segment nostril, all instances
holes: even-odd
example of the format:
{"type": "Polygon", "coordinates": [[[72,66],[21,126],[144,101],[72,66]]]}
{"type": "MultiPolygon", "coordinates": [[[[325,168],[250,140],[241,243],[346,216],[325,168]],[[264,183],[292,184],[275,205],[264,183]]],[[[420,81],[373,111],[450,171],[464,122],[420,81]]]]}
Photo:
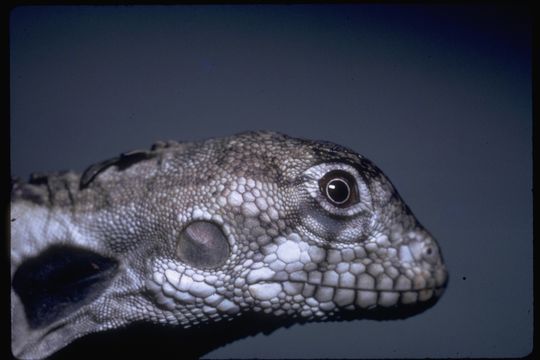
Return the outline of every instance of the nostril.
{"type": "Polygon", "coordinates": [[[437,247],[432,243],[430,244],[425,244],[423,251],[422,258],[426,261],[431,264],[436,264],[439,260],[437,247]]]}
{"type": "Polygon", "coordinates": [[[405,256],[408,252],[404,250],[410,250],[411,256],[408,258],[414,258],[414,261],[418,261],[419,262],[424,261],[432,265],[436,265],[441,261],[438,246],[432,238],[425,238],[423,239],[409,242],[406,246],[402,246],[399,253],[401,261],[412,261],[413,259],[409,259],[405,256]]]}

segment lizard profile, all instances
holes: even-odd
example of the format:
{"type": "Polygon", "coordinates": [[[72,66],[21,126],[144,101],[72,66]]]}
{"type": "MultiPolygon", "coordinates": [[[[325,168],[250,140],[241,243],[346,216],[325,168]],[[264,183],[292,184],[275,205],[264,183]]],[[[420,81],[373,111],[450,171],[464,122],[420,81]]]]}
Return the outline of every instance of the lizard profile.
{"type": "Polygon", "coordinates": [[[436,241],[414,216],[388,179],[372,162],[350,150],[330,142],[296,139],[274,132],[248,132],[229,137],[190,143],[159,142],[149,150],[133,151],[91,166],[82,175],[73,172],[33,175],[28,182],[14,181],[12,188],[11,217],[12,351],[19,358],[44,358],[85,335],[124,327],[141,322],[204,330],[246,316],[283,319],[286,323],[369,317],[375,314],[404,317],[433,304],[443,292],[447,279],[447,272],[436,241]]]}

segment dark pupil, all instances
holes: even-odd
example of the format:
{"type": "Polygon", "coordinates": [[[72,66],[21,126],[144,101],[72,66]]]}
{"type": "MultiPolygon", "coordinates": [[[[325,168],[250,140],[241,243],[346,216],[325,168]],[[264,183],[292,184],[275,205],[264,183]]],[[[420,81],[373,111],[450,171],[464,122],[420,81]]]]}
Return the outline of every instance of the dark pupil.
{"type": "Polygon", "coordinates": [[[333,179],[328,183],[327,188],[327,193],[329,198],[336,203],[341,204],[347,201],[350,195],[350,191],[349,187],[346,182],[342,179],[333,179]]]}

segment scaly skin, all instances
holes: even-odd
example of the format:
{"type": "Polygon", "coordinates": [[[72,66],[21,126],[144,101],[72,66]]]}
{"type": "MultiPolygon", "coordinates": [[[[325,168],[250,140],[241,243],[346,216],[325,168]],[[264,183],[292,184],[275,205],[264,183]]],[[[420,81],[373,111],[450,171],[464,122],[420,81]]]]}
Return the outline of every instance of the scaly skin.
{"type": "Polygon", "coordinates": [[[435,240],[417,221],[384,174],[367,159],[343,147],[326,142],[302,140],[271,132],[251,132],[225,138],[193,143],[158,143],[148,151],[132,152],[91,167],[82,175],[69,173],[34,176],[28,183],[14,182],[12,192],[11,261],[12,287],[12,350],[19,358],[43,358],[87,334],[121,327],[140,321],[173,325],[179,327],[206,326],[247,313],[262,313],[281,318],[309,321],[337,319],[344,314],[362,318],[379,309],[395,309],[398,317],[401,310],[431,302],[442,294],[448,276],[435,240]],[[343,187],[347,182],[349,199],[340,205],[324,177],[334,179],[336,175],[342,179],[331,183],[343,187]],[[63,278],[73,273],[87,282],[63,278]],[[60,270],[52,276],[46,263],[60,270]],[[66,265],[72,253],[80,257],[66,265]]]}

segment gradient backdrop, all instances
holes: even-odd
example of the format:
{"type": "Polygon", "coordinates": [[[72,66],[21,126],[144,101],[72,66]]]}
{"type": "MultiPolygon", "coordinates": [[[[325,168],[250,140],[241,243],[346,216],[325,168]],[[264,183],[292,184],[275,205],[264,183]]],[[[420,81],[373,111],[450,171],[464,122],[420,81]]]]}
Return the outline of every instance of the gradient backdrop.
{"type": "Polygon", "coordinates": [[[379,322],[370,320],[309,324],[242,339],[207,354],[210,358],[245,357],[465,357],[522,356],[532,350],[532,208],[531,21],[527,9],[493,6],[417,6],[383,5],[321,6],[300,5],[238,6],[118,7],[16,7],[10,17],[11,131],[12,176],[27,177],[31,171],[84,170],[87,165],[135,148],[146,148],[157,139],[196,140],[256,129],[274,130],[301,137],[328,140],[350,147],[371,159],[388,175],[421,222],[435,235],[441,246],[452,278],[446,293],[436,307],[408,320],[379,322]]]}

